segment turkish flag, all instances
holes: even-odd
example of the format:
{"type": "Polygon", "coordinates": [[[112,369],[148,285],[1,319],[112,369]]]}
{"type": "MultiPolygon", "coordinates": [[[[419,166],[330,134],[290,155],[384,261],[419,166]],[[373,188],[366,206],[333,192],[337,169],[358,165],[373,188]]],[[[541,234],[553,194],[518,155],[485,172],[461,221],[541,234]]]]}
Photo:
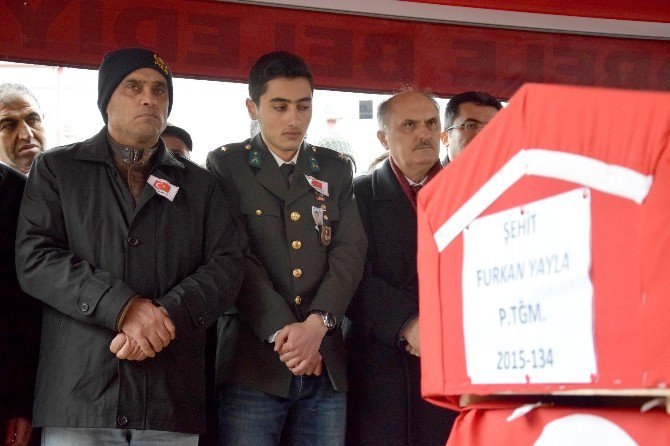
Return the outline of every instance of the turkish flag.
{"type": "MultiPolygon", "coordinates": [[[[670,382],[670,337],[666,334],[670,321],[670,129],[670,94],[666,93],[550,85],[528,85],[524,86],[467,147],[461,156],[439,173],[418,195],[418,268],[419,274],[422,393],[430,401],[444,405],[454,404],[459,394],[523,393],[540,393],[581,388],[616,389],[656,388],[670,382]],[[588,274],[593,287],[592,337],[595,348],[597,371],[588,382],[473,383],[467,371],[464,327],[463,281],[464,229],[476,219],[579,188],[589,189],[590,198],[590,266],[588,274]]],[[[571,321],[565,320],[565,334],[571,331],[571,321]]],[[[552,361],[561,360],[555,353],[552,361]]]]}
{"type": "Polygon", "coordinates": [[[154,183],[154,187],[163,191],[167,193],[169,193],[171,188],[170,184],[162,180],[156,180],[154,183]]]}
{"type": "Polygon", "coordinates": [[[455,422],[446,446],[512,445],[517,446],[590,446],[594,445],[621,446],[664,446],[670,444],[670,418],[664,411],[658,410],[642,413],[636,408],[592,408],[540,407],[521,417],[508,421],[515,409],[509,408],[475,408],[463,410],[455,422]]]}

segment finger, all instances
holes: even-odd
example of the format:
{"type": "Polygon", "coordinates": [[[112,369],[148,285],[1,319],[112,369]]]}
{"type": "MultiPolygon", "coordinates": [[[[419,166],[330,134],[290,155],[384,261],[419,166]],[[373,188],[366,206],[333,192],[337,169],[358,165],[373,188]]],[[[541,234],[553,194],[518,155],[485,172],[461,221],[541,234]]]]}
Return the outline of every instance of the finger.
{"type": "Polygon", "coordinates": [[[126,337],[124,333],[120,333],[115,336],[115,337],[110,344],[110,351],[115,354],[121,349],[126,341],[126,337]]]}
{"type": "Polygon", "coordinates": [[[279,331],[275,337],[275,344],[274,348],[275,352],[278,352],[282,347],[288,338],[289,331],[287,327],[286,327],[279,331]]]}
{"type": "Polygon", "coordinates": [[[281,352],[283,351],[279,351],[280,355],[279,357],[281,361],[285,363],[290,360],[297,357],[298,356],[296,352],[295,351],[291,351],[283,353],[281,352]]]}
{"type": "Polygon", "coordinates": [[[156,334],[158,335],[161,341],[161,344],[163,348],[167,347],[172,339],[173,339],[171,333],[168,331],[166,326],[163,326],[162,329],[157,330],[156,334]]]}
{"type": "Polygon", "coordinates": [[[130,356],[133,352],[134,347],[132,342],[128,338],[123,345],[116,353],[117,358],[122,359],[126,359],[130,357],[130,356]]]}
{"type": "Polygon", "coordinates": [[[151,347],[155,353],[159,353],[163,348],[163,343],[161,339],[161,336],[156,332],[151,335],[147,337],[148,340],[151,346],[151,347]]]}
{"type": "Polygon", "coordinates": [[[176,328],[174,324],[168,316],[167,318],[167,311],[161,307],[166,316],[164,319],[164,325],[166,329],[168,332],[170,340],[174,340],[176,336],[176,328]]]}
{"type": "Polygon", "coordinates": [[[139,346],[143,353],[149,357],[153,357],[155,356],[155,352],[151,346],[149,340],[143,337],[139,338],[134,338],[135,341],[139,346]]]}
{"type": "Polygon", "coordinates": [[[296,376],[301,376],[306,374],[309,370],[313,369],[314,364],[310,361],[306,360],[300,362],[294,367],[289,370],[296,376]]]}
{"type": "Polygon", "coordinates": [[[148,357],[136,346],[133,350],[133,352],[129,355],[128,360],[136,361],[140,361],[145,359],[148,357]]]}
{"type": "Polygon", "coordinates": [[[292,359],[285,361],[284,362],[289,369],[291,369],[294,367],[298,366],[303,360],[300,358],[292,358],[292,359]]]}
{"type": "Polygon", "coordinates": [[[317,363],[313,373],[314,375],[319,376],[322,374],[323,365],[323,361],[321,360],[320,359],[317,363]]]}

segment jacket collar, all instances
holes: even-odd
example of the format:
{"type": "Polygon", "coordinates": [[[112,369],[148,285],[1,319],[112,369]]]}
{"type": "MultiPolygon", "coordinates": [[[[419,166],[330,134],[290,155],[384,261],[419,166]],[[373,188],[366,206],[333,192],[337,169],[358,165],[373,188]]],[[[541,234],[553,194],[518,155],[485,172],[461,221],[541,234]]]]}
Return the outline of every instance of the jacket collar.
{"type": "Polygon", "coordinates": [[[391,201],[400,200],[407,201],[404,193],[394,173],[390,164],[390,160],[388,158],[382,162],[382,166],[374,171],[372,180],[373,198],[376,201],[391,201]]]}
{"type": "Polygon", "coordinates": [[[294,201],[305,193],[312,189],[304,175],[312,175],[307,152],[309,149],[309,144],[302,142],[293,175],[290,190],[287,188],[286,183],[278,165],[263,140],[260,133],[259,133],[249,141],[250,147],[249,153],[251,157],[256,151],[260,156],[259,165],[251,165],[255,172],[255,179],[265,188],[270,192],[285,201],[287,205],[294,201]]]}
{"type": "MultiPolygon", "coordinates": [[[[107,128],[103,127],[98,134],[81,143],[79,151],[75,154],[75,159],[106,163],[113,167],[114,165],[112,156],[107,139],[107,128]]],[[[163,141],[159,138],[159,145],[157,149],[156,160],[156,168],[166,166],[184,169],[184,164],[176,158],[172,152],[166,149],[163,141]]]]}

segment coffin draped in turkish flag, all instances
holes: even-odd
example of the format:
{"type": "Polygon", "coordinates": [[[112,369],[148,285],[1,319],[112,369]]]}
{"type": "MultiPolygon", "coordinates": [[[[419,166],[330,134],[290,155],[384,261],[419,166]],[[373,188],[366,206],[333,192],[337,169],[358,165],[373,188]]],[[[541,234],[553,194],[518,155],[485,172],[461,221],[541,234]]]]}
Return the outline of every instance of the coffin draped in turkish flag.
{"type": "Polygon", "coordinates": [[[670,443],[670,426],[668,415],[660,409],[641,414],[639,409],[629,408],[577,408],[544,406],[535,409],[524,416],[512,419],[515,409],[507,408],[476,408],[464,410],[457,419],[446,446],[512,445],[517,446],[595,445],[639,446],[664,446],[670,443]]]}
{"type": "Polygon", "coordinates": [[[670,115],[670,94],[666,93],[530,84],[524,86],[482,131],[460,157],[423,188],[418,197],[421,364],[423,396],[436,404],[456,406],[458,394],[539,393],[582,388],[613,389],[664,388],[670,381],[670,115]]]}

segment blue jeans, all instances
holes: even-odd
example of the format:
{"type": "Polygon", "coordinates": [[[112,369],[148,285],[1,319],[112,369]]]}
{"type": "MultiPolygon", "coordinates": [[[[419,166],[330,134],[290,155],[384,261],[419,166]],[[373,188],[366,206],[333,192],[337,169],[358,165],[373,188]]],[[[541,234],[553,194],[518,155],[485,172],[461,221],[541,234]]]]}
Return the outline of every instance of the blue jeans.
{"type": "Polygon", "coordinates": [[[101,445],[108,446],[197,446],[199,436],[195,434],[150,430],[144,430],[109,428],[76,428],[44,427],[42,435],[42,446],[97,446],[101,445]]]}
{"type": "Polygon", "coordinates": [[[346,393],[334,391],[326,372],[319,377],[311,376],[292,377],[288,398],[283,398],[234,384],[226,384],[218,387],[219,405],[219,446],[275,446],[279,444],[283,428],[291,446],[344,446],[346,415],[346,393]]]}

